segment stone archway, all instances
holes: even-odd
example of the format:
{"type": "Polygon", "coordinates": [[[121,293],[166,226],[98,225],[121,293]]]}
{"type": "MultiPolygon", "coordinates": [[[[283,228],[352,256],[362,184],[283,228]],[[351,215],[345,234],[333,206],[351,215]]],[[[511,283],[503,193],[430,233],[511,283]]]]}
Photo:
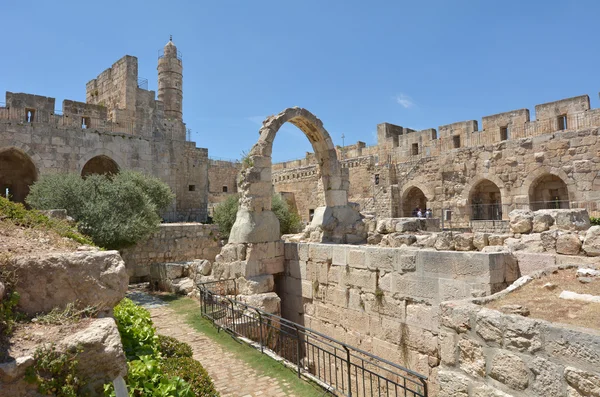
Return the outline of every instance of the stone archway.
{"type": "Polygon", "coordinates": [[[480,179],[471,189],[469,193],[469,200],[471,216],[471,220],[502,220],[502,204],[500,188],[493,182],[488,179],[480,179]]]}
{"type": "Polygon", "coordinates": [[[81,176],[85,178],[87,176],[92,174],[109,175],[117,174],[119,171],[119,167],[117,163],[111,158],[105,155],[99,155],[94,157],[87,161],[83,167],[81,172],[81,176]]]}
{"type": "Polygon", "coordinates": [[[402,217],[412,217],[416,216],[415,211],[417,207],[423,210],[427,208],[427,198],[421,189],[415,186],[412,186],[406,190],[402,198],[402,217]]]}
{"type": "Polygon", "coordinates": [[[349,184],[347,171],[341,168],[332,139],[320,120],[306,109],[295,107],[286,109],[277,115],[268,117],[263,123],[258,142],[253,146],[246,159],[243,160],[238,182],[240,197],[240,206],[229,239],[229,243],[259,243],[279,240],[279,223],[271,208],[271,198],[273,193],[271,161],[272,147],[276,134],[283,124],[288,122],[296,126],[306,135],[314,150],[320,180],[324,191],[325,207],[316,208],[309,228],[322,231],[322,241],[345,242],[344,227],[351,225],[360,220],[360,213],[348,206],[347,195],[349,184]]]}
{"type": "Polygon", "coordinates": [[[4,197],[8,196],[12,201],[24,203],[29,191],[30,186],[37,180],[38,172],[33,162],[29,156],[21,150],[14,148],[7,148],[5,149],[0,149],[0,194],[4,197]]]}
{"type": "Polygon", "coordinates": [[[569,208],[569,193],[567,185],[559,176],[549,173],[545,173],[533,180],[529,187],[529,202],[531,210],[548,209],[564,209],[569,208]]]}

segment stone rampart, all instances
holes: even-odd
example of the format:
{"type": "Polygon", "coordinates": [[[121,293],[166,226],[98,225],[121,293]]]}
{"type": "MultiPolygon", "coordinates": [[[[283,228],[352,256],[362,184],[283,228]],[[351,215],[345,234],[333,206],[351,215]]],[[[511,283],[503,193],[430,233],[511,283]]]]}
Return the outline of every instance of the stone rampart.
{"type": "Polygon", "coordinates": [[[131,282],[147,281],[150,275],[150,267],[154,264],[191,261],[195,259],[204,259],[214,261],[221,248],[218,236],[218,226],[195,223],[173,223],[171,224],[161,224],[158,231],[147,240],[132,247],[121,250],[121,255],[125,263],[131,282]]]}
{"type": "Polygon", "coordinates": [[[439,335],[441,365],[439,369],[440,395],[448,397],[511,396],[522,397],[575,396],[600,396],[600,333],[594,330],[571,327],[513,314],[505,314],[467,302],[448,302],[441,305],[441,327],[439,335]]]}
{"type": "Polygon", "coordinates": [[[467,253],[341,245],[285,243],[285,272],[276,281],[277,290],[282,300],[282,313],[286,318],[424,374],[431,378],[430,385],[435,389],[440,354],[437,339],[439,328],[439,305],[443,300],[489,295],[502,289],[518,277],[517,263],[509,253],[467,253]]]}

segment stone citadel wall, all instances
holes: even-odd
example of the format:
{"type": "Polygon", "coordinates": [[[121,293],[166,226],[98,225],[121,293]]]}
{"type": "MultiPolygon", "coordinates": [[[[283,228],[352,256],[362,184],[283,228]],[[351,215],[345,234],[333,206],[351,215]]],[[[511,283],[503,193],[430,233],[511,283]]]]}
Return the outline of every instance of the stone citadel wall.
{"type": "Polygon", "coordinates": [[[176,196],[173,206],[162,216],[168,221],[205,221],[207,214],[208,190],[208,149],[197,148],[193,142],[186,141],[186,128],[182,120],[165,116],[168,107],[180,107],[180,102],[167,106],[161,101],[155,100],[155,92],[138,87],[138,68],[137,57],[125,56],[86,85],[86,103],[68,100],[62,102],[62,111],[55,111],[55,99],[36,95],[7,92],[5,106],[0,107],[0,190],[4,196],[7,192],[17,201],[23,201],[28,193],[30,184],[46,173],[71,172],[82,174],[115,172],[121,169],[131,169],[158,177],[170,186],[176,196]]]}

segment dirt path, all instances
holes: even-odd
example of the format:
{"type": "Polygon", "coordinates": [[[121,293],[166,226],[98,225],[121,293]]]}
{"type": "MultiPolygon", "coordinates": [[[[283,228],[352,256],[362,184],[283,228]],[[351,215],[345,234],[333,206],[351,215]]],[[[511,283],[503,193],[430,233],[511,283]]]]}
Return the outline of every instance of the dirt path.
{"type": "Polygon", "coordinates": [[[233,353],[224,350],[219,344],[187,325],[182,317],[166,306],[162,305],[152,305],[148,308],[151,313],[153,322],[159,333],[174,337],[183,342],[187,343],[192,347],[194,354],[194,359],[200,361],[213,380],[216,387],[222,397],[289,396],[293,396],[286,391],[286,383],[263,372],[252,368],[245,362],[235,357],[233,353]]]}

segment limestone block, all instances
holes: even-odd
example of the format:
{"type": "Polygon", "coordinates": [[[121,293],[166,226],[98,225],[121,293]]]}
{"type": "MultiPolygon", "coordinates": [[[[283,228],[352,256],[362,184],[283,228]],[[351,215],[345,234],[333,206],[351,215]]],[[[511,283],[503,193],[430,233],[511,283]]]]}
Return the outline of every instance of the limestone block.
{"type": "Polygon", "coordinates": [[[493,343],[498,345],[502,345],[503,339],[503,335],[505,327],[504,322],[504,317],[499,311],[482,308],[478,313],[476,317],[476,332],[482,339],[488,343],[493,343]]]}
{"type": "Polygon", "coordinates": [[[404,245],[409,246],[415,243],[417,239],[415,235],[398,233],[393,233],[384,236],[383,240],[385,240],[390,247],[400,247],[404,245]]]}
{"type": "Polygon", "coordinates": [[[476,249],[480,251],[485,247],[489,245],[489,238],[490,234],[478,232],[474,234],[473,239],[473,245],[476,249]]]}
{"type": "Polygon", "coordinates": [[[581,249],[582,245],[578,234],[572,233],[564,233],[559,235],[556,241],[556,252],[560,254],[571,255],[575,255],[579,253],[581,249]]]}
{"type": "Polygon", "coordinates": [[[470,339],[462,339],[458,342],[459,358],[459,365],[462,370],[468,374],[475,377],[485,377],[485,369],[486,363],[482,345],[470,339]]]}
{"type": "Polygon", "coordinates": [[[500,246],[504,245],[505,240],[509,238],[513,237],[512,234],[490,234],[488,238],[488,242],[490,246],[500,246]]]}
{"type": "Polygon", "coordinates": [[[559,230],[553,229],[555,230],[550,230],[540,233],[540,237],[542,244],[542,245],[545,250],[545,251],[552,252],[556,251],[556,241],[558,237],[561,233],[559,230]]]}
{"type": "Polygon", "coordinates": [[[600,226],[592,226],[587,230],[584,241],[583,248],[587,256],[600,256],[600,226]]]}
{"type": "Polygon", "coordinates": [[[394,265],[396,273],[403,273],[415,271],[416,269],[417,250],[396,250],[396,257],[394,265]]]}
{"type": "Polygon", "coordinates": [[[309,244],[309,256],[311,260],[325,262],[332,260],[333,253],[333,249],[334,245],[326,244],[309,244]]]}
{"type": "Polygon", "coordinates": [[[440,396],[449,397],[469,397],[469,391],[468,391],[470,382],[469,378],[457,372],[442,370],[440,370],[438,374],[439,386],[440,386],[439,393],[440,396]]]}
{"type": "Polygon", "coordinates": [[[583,396],[591,396],[596,397],[600,396],[600,373],[596,373],[585,371],[572,367],[566,367],[564,374],[565,378],[568,384],[576,390],[583,396]]]}
{"type": "Polygon", "coordinates": [[[471,396],[474,397],[511,397],[511,395],[505,393],[488,385],[482,384],[472,388],[472,392],[471,396]]]}
{"type": "Polygon", "coordinates": [[[438,335],[438,341],[440,356],[441,363],[448,366],[454,366],[458,363],[457,356],[457,334],[453,332],[440,331],[438,335]]]}
{"type": "Polygon", "coordinates": [[[519,268],[521,275],[529,275],[539,270],[545,269],[552,266],[556,266],[556,256],[551,254],[542,254],[525,252],[519,251],[521,252],[515,252],[514,254],[517,259],[519,268]]]}
{"type": "Polygon", "coordinates": [[[492,358],[490,369],[489,376],[515,390],[525,390],[529,384],[529,376],[527,367],[523,360],[516,355],[500,351],[492,358]]]}
{"type": "Polygon", "coordinates": [[[474,236],[472,233],[459,233],[454,236],[455,250],[458,251],[471,251],[475,249],[473,242],[474,236]]]}
{"type": "Polygon", "coordinates": [[[125,295],[128,285],[127,271],[123,261],[117,251],[93,251],[89,252],[51,253],[35,257],[18,257],[9,265],[15,270],[17,278],[15,289],[20,295],[19,308],[24,312],[28,314],[46,313],[55,308],[63,308],[69,303],[77,301],[81,307],[96,306],[101,311],[111,310],[125,295]]]}
{"type": "Polygon", "coordinates": [[[243,277],[240,277],[236,280],[238,288],[239,293],[245,295],[259,294],[263,293],[272,292],[274,288],[274,279],[273,275],[267,274],[269,275],[256,276],[247,278],[243,277]]]}
{"type": "Polygon", "coordinates": [[[415,244],[416,246],[426,248],[433,248],[437,239],[437,234],[435,233],[430,233],[432,234],[420,235],[416,235],[417,242],[416,240],[415,244]]]}
{"type": "Polygon", "coordinates": [[[349,248],[349,247],[345,246],[341,245],[343,246],[334,246],[332,256],[332,264],[335,265],[346,266],[347,264],[347,256],[349,248]]]}
{"type": "Polygon", "coordinates": [[[187,277],[183,277],[177,278],[171,281],[171,291],[177,294],[186,295],[190,293],[194,290],[195,286],[194,280],[187,277]]]}
{"type": "Polygon", "coordinates": [[[394,286],[393,290],[394,294],[401,298],[423,299],[429,302],[433,302],[439,300],[439,281],[437,278],[429,277],[422,277],[410,275],[405,275],[403,276],[394,278],[394,286]]]}
{"type": "Polygon", "coordinates": [[[510,226],[511,232],[516,233],[529,233],[532,231],[533,223],[533,213],[528,210],[514,210],[509,213],[510,226]]]}
{"type": "Polygon", "coordinates": [[[557,228],[564,230],[588,230],[590,227],[590,222],[589,215],[586,209],[557,209],[559,210],[554,210],[555,214],[555,224],[557,228]]]}
{"type": "Polygon", "coordinates": [[[367,244],[371,245],[375,245],[380,244],[384,236],[383,234],[375,233],[369,233],[367,239],[367,244]]]}
{"type": "Polygon", "coordinates": [[[562,384],[561,380],[563,371],[562,367],[548,360],[541,357],[534,358],[530,367],[531,371],[535,374],[535,378],[532,384],[532,390],[539,396],[558,396],[562,394],[562,384]]]}
{"type": "Polygon", "coordinates": [[[235,222],[230,233],[229,243],[258,243],[276,241],[280,240],[280,234],[279,221],[273,212],[269,210],[259,212],[253,211],[241,206],[237,213],[235,222]]]}
{"type": "Polygon", "coordinates": [[[406,324],[413,325],[432,331],[439,329],[439,307],[436,305],[428,305],[423,303],[407,302],[406,305],[406,324]]]}
{"type": "Polygon", "coordinates": [[[378,269],[388,271],[394,270],[394,265],[396,254],[395,256],[396,250],[389,248],[369,247],[364,248],[366,256],[366,264],[368,269],[374,270],[378,269]]]}
{"type": "Polygon", "coordinates": [[[458,333],[464,333],[471,329],[474,325],[474,318],[471,322],[471,317],[474,317],[481,308],[473,304],[461,304],[450,302],[446,302],[441,304],[440,320],[442,325],[455,331],[458,333]]]}
{"type": "Polygon", "coordinates": [[[375,293],[376,287],[376,273],[370,270],[354,269],[350,273],[346,272],[341,272],[341,279],[340,283],[344,286],[361,288],[362,291],[375,293]]]}
{"type": "Polygon", "coordinates": [[[409,219],[401,219],[396,223],[394,232],[414,232],[420,229],[420,220],[416,218],[411,218],[409,219]]]}
{"type": "Polygon", "coordinates": [[[532,353],[540,350],[542,346],[541,325],[540,321],[517,315],[505,316],[505,327],[504,344],[507,349],[514,350],[521,352],[525,352],[526,351],[532,353]]]}
{"type": "Polygon", "coordinates": [[[459,280],[447,279],[441,279],[441,277],[438,281],[439,300],[444,301],[462,299],[470,297],[470,288],[468,284],[464,282],[459,280]]]}
{"type": "Polygon", "coordinates": [[[239,295],[238,298],[241,301],[251,306],[272,314],[279,314],[281,301],[278,295],[274,292],[267,293],[252,295],[239,295]]]}
{"type": "Polygon", "coordinates": [[[313,299],[313,295],[315,287],[313,283],[313,282],[302,280],[301,283],[301,294],[303,298],[309,299],[313,299]]]}
{"type": "Polygon", "coordinates": [[[298,244],[296,243],[285,242],[284,245],[284,255],[286,260],[298,260],[300,259],[298,253],[298,244]]]}
{"type": "Polygon", "coordinates": [[[590,333],[564,327],[557,324],[550,324],[545,327],[544,332],[544,343],[543,348],[550,359],[556,359],[563,362],[576,363],[584,367],[593,368],[600,368],[600,335],[590,333]]]}
{"type": "Polygon", "coordinates": [[[539,233],[547,231],[554,223],[554,217],[548,211],[544,210],[540,210],[533,213],[533,222],[532,231],[535,233],[539,233]]]}
{"type": "Polygon", "coordinates": [[[441,251],[450,251],[455,249],[455,243],[451,232],[443,232],[438,234],[437,233],[436,243],[435,241],[434,247],[436,250],[441,251]]]}

